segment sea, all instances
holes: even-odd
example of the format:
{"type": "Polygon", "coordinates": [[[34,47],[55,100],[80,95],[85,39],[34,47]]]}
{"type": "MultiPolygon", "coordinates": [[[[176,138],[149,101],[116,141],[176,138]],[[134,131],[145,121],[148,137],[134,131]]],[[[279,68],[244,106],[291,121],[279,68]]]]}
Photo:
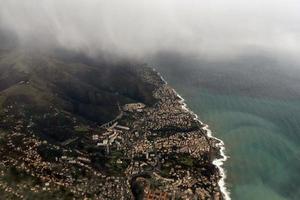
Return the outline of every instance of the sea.
{"type": "Polygon", "coordinates": [[[300,200],[300,194],[300,66],[297,61],[270,55],[257,54],[253,55],[245,55],[239,58],[224,60],[206,59],[175,54],[161,54],[150,61],[168,82],[185,100],[188,107],[197,114],[202,122],[208,124],[214,136],[224,141],[226,154],[229,158],[223,165],[226,172],[226,186],[232,200],[300,200]]]}

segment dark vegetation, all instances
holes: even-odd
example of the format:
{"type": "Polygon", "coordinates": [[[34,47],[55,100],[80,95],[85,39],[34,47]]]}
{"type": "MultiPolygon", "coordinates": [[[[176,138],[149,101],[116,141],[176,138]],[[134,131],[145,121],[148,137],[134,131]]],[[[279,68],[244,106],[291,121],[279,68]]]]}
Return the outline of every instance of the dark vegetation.
{"type": "Polygon", "coordinates": [[[102,123],[108,121],[113,118],[118,114],[118,103],[122,105],[129,102],[141,102],[152,105],[155,101],[152,96],[153,86],[145,83],[138,77],[134,68],[128,63],[108,64],[94,61],[90,61],[85,57],[81,63],[79,56],[63,59],[54,55],[34,55],[33,52],[25,52],[13,51],[0,54],[0,103],[10,104],[13,103],[22,103],[27,105],[41,108],[53,106],[59,109],[93,122],[102,123]]]}
{"type": "MultiPolygon", "coordinates": [[[[42,157],[43,161],[54,162],[63,155],[74,158],[81,155],[77,153],[63,152],[63,149],[71,149],[80,151],[90,155],[92,167],[110,175],[123,176],[123,171],[128,165],[130,161],[124,158],[124,152],[111,149],[111,155],[107,156],[104,148],[95,147],[95,144],[91,144],[91,134],[97,131],[100,125],[114,119],[120,112],[119,107],[127,103],[141,102],[147,105],[152,105],[157,101],[152,97],[153,86],[143,81],[138,73],[137,66],[128,62],[121,62],[109,63],[91,59],[85,56],[61,51],[57,53],[46,54],[41,52],[14,50],[16,51],[0,50],[0,153],[3,160],[6,155],[17,161],[22,157],[24,152],[10,151],[7,145],[7,138],[16,133],[22,134],[13,136],[12,143],[21,149],[25,148],[23,141],[29,138],[36,137],[43,143],[37,147],[37,153],[42,157]],[[58,145],[60,149],[55,149],[52,145],[58,145]]],[[[19,183],[25,183],[31,186],[39,185],[39,179],[24,171],[13,167],[6,170],[3,181],[8,183],[11,187],[19,183]]],[[[59,191],[35,193],[28,191],[26,194],[29,199],[73,199],[72,193],[62,187],[59,191]]],[[[72,176],[79,178],[85,176],[85,170],[73,170],[78,172],[72,176]]],[[[9,199],[12,197],[0,195],[0,198],[9,199]]]]}
{"type": "Polygon", "coordinates": [[[137,74],[136,68],[134,65],[124,61],[112,64],[90,59],[84,56],[76,54],[71,54],[60,52],[59,57],[54,54],[48,54],[32,52],[25,52],[20,51],[2,51],[0,55],[0,116],[6,122],[1,124],[1,128],[7,128],[16,126],[16,121],[20,120],[28,125],[33,132],[38,132],[42,138],[58,141],[63,141],[71,137],[75,137],[75,133],[87,131],[84,125],[101,124],[111,120],[119,114],[119,106],[131,102],[142,102],[149,105],[155,104],[155,100],[152,95],[153,86],[144,82],[137,74]],[[6,113],[7,109],[14,112],[10,119],[6,113]]]}

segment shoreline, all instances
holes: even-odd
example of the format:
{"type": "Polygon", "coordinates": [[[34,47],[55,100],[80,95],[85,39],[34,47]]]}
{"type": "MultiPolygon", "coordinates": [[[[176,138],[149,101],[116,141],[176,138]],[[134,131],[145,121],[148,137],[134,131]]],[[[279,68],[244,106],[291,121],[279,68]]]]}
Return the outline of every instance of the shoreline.
{"type": "MultiPolygon", "coordinates": [[[[225,180],[227,176],[225,170],[222,166],[223,166],[224,162],[226,162],[228,158],[225,153],[225,147],[224,142],[220,139],[212,135],[212,131],[210,130],[208,125],[204,123],[199,119],[198,115],[188,108],[184,98],[174,89],[173,90],[174,92],[180,100],[179,102],[181,105],[183,110],[187,111],[188,112],[194,116],[194,120],[198,121],[202,126],[203,124],[202,130],[204,130],[207,136],[208,137],[217,141],[216,145],[219,149],[219,154],[222,158],[215,158],[212,163],[213,164],[218,168],[221,177],[219,181],[218,180],[218,185],[222,194],[224,198],[224,200],[231,200],[230,193],[227,188],[225,180]]],[[[164,83],[168,85],[168,83],[156,69],[152,68],[155,73],[159,76],[164,83]]]]}

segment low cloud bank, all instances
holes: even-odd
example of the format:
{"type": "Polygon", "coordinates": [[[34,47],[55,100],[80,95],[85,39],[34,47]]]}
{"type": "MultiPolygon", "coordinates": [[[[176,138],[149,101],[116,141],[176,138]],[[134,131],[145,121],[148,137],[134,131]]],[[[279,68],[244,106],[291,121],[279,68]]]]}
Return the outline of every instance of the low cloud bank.
{"type": "Polygon", "coordinates": [[[64,48],[77,51],[81,51],[93,56],[104,53],[124,57],[144,58],[162,52],[175,52],[216,59],[221,58],[235,57],[254,51],[264,51],[276,54],[287,55],[296,57],[300,52],[300,2],[296,0],[230,0],[226,1],[214,0],[209,1],[189,0],[185,1],[179,0],[111,0],[107,1],[101,0],[0,0],[0,30],[8,31],[15,37],[14,41],[18,41],[19,46],[29,48],[36,46],[47,48],[64,48]]]}

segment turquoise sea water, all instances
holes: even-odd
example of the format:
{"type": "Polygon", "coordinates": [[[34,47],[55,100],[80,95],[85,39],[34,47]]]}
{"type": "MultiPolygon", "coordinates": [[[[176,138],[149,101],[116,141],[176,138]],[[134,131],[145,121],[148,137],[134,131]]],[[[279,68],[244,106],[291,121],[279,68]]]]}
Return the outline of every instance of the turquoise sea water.
{"type": "Polygon", "coordinates": [[[162,69],[163,75],[167,80],[186,100],[188,107],[198,114],[201,120],[209,125],[216,137],[220,138],[225,142],[226,148],[226,154],[230,157],[224,166],[227,172],[227,178],[226,182],[231,194],[232,200],[300,200],[300,98],[293,88],[298,88],[300,82],[297,78],[293,79],[289,76],[278,73],[269,72],[270,69],[261,69],[255,78],[251,68],[243,69],[244,74],[251,74],[251,76],[240,76],[236,74],[229,76],[223,75],[229,72],[225,70],[215,70],[214,73],[207,73],[207,68],[191,69],[187,68],[183,70],[192,70],[192,72],[183,72],[182,70],[166,68],[162,69]],[[278,80],[289,77],[291,81],[286,81],[278,80]],[[200,84],[198,79],[200,76],[200,84]]]}
{"type": "Polygon", "coordinates": [[[300,129],[300,102],[281,102],[283,101],[257,99],[237,96],[219,95],[202,90],[195,94],[195,91],[183,90],[183,95],[187,100],[188,105],[198,114],[202,120],[209,124],[216,136],[221,138],[225,142],[227,153],[230,157],[225,166],[228,176],[227,180],[232,194],[232,199],[264,199],[268,200],[285,199],[300,199],[300,147],[298,134],[300,129]]]}

